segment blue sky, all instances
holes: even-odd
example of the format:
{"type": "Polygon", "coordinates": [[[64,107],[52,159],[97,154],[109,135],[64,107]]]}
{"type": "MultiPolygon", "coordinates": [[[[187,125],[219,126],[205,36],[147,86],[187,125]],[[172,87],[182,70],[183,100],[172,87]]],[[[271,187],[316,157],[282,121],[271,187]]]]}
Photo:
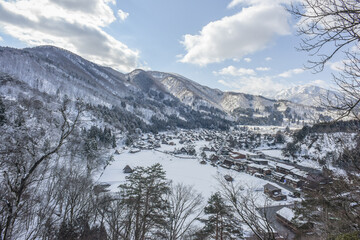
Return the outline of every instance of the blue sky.
{"type": "Polygon", "coordinates": [[[21,48],[49,44],[67,49],[99,64],[112,67],[122,72],[128,72],[136,68],[178,73],[201,84],[227,91],[236,91],[271,96],[279,90],[297,85],[313,84],[329,88],[332,84],[331,73],[336,73],[337,59],[327,65],[323,72],[314,75],[310,70],[304,70],[303,66],[309,57],[306,52],[299,52],[295,49],[299,44],[300,39],[296,34],[296,22],[284,8],[291,0],[134,0],[18,0],[8,1],[0,0],[0,45],[21,48]]]}

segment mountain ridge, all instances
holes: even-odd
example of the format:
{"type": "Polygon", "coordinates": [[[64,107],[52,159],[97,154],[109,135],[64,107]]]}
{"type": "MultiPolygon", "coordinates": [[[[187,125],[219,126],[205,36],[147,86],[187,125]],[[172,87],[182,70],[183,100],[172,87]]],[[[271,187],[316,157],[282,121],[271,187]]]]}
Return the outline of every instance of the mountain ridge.
{"type": "Polygon", "coordinates": [[[210,118],[244,124],[250,123],[255,124],[262,124],[274,113],[284,115],[275,122],[280,125],[284,118],[288,118],[300,120],[309,120],[308,115],[316,118],[320,112],[314,108],[282,100],[276,100],[244,93],[226,92],[201,85],[194,81],[178,74],[155,71],[147,71],[140,69],[136,69],[129,73],[124,74],[111,68],[98,65],[66,50],[47,45],[31,48],[19,49],[4,47],[0,47],[0,72],[8,74],[27,84],[31,87],[43,92],[60,97],[66,95],[72,99],[81,98],[87,103],[104,105],[109,107],[114,106],[126,105],[126,110],[131,112],[138,116],[148,124],[152,124],[154,119],[167,121],[175,118],[184,122],[195,121],[193,115],[203,120],[210,118]]]}

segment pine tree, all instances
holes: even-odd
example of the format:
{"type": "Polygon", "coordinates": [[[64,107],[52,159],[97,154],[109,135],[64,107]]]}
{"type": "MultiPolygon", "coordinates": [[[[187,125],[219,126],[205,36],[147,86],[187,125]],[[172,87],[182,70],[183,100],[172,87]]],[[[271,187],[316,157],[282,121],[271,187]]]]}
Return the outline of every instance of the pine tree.
{"type": "Polygon", "coordinates": [[[231,239],[237,239],[238,237],[242,237],[242,231],[239,223],[232,214],[232,210],[230,206],[226,205],[219,192],[217,192],[210,197],[207,205],[204,209],[204,213],[209,217],[206,219],[202,220],[206,226],[202,230],[200,235],[204,236],[205,235],[211,238],[216,240],[231,239]]]}
{"type": "Polygon", "coordinates": [[[4,123],[5,125],[6,119],[5,110],[5,106],[3,102],[1,95],[0,97],[0,125],[1,127],[4,123]]]}
{"type": "Polygon", "coordinates": [[[126,177],[127,182],[119,186],[127,212],[126,220],[124,224],[126,225],[124,234],[126,239],[144,239],[151,233],[156,235],[156,229],[164,228],[165,221],[165,217],[168,206],[165,200],[166,194],[169,194],[169,183],[165,177],[165,172],[160,164],[156,164],[149,167],[136,167],[131,175],[126,177]]]}
{"type": "Polygon", "coordinates": [[[113,133],[112,138],[112,148],[116,148],[117,147],[115,135],[113,133]]]}

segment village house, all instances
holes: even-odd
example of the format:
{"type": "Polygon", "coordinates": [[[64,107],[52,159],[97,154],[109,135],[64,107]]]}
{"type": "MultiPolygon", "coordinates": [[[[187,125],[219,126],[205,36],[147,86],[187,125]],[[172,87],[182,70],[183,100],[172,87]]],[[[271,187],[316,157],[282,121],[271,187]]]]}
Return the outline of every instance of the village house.
{"type": "Polygon", "coordinates": [[[126,165],[123,170],[123,173],[128,174],[133,172],[132,168],[128,165],[126,165]]]}
{"type": "Polygon", "coordinates": [[[271,184],[268,183],[264,185],[264,193],[274,200],[278,201],[282,200],[286,200],[287,198],[286,196],[282,194],[281,189],[271,184]]]}
{"type": "Polygon", "coordinates": [[[285,181],[285,176],[287,175],[280,173],[276,172],[272,172],[272,178],[276,181],[281,182],[279,183],[284,183],[285,181]]]}
{"type": "Polygon", "coordinates": [[[267,175],[271,175],[271,170],[266,166],[253,163],[247,165],[247,172],[252,174],[257,173],[258,173],[264,176],[267,175]]]}
{"type": "Polygon", "coordinates": [[[232,177],[229,175],[225,175],[224,177],[226,181],[231,182],[234,180],[233,177],[232,177]]]}
{"type": "Polygon", "coordinates": [[[239,152],[230,151],[232,152],[228,155],[233,159],[246,159],[246,155],[239,152]]]}
{"type": "Polygon", "coordinates": [[[288,185],[294,188],[301,188],[303,186],[304,182],[303,180],[292,177],[294,176],[287,175],[286,177],[285,175],[285,180],[284,182],[288,185]]]}
{"type": "Polygon", "coordinates": [[[308,175],[308,173],[299,169],[296,168],[291,170],[291,174],[295,177],[302,180],[306,180],[306,179],[308,175]]]}
{"type": "Polygon", "coordinates": [[[263,165],[268,165],[268,160],[257,158],[253,158],[249,159],[250,161],[256,164],[263,165]]]}
{"type": "Polygon", "coordinates": [[[286,207],[284,207],[276,212],[276,219],[285,226],[290,229],[295,233],[300,231],[303,232],[309,232],[313,227],[313,223],[308,222],[300,221],[297,219],[295,222],[295,213],[293,209],[286,207]]]}
{"type": "Polygon", "coordinates": [[[285,208],[282,208],[276,212],[276,219],[284,225],[289,228],[295,232],[297,230],[293,222],[292,221],[295,216],[295,214],[293,210],[287,207],[283,207],[285,208]]]}
{"type": "Polygon", "coordinates": [[[280,163],[277,163],[276,166],[276,171],[284,174],[291,174],[291,172],[295,167],[288,165],[280,163]]]}
{"type": "Polygon", "coordinates": [[[305,188],[309,190],[316,190],[320,189],[331,180],[325,177],[320,173],[309,173],[307,176],[306,181],[304,185],[304,189],[305,188]]]}
{"type": "Polygon", "coordinates": [[[233,162],[227,159],[224,159],[220,166],[225,168],[229,169],[233,166],[233,162]]]}

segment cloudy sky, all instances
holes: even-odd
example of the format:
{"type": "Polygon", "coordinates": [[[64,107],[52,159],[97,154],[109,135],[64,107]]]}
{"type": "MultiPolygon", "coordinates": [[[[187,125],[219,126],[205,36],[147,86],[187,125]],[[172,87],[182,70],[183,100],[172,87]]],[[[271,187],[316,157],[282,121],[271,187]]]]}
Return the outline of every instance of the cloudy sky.
{"type": "Polygon", "coordinates": [[[337,62],[329,63],[322,73],[314,74],[309,70],[304,70],[303,66],[308,58],[307,53],[297,51],[300,40],[296,33],[296,22],[283,6],[291,0],[135,0],[0,0],[0,45],[20,48],[41,45],[54,45],[71,51],[99,64],[112,67],[122,72],[127,72],[139,68],[178,73],[201,84],[227,91],[237,91],[270,96],[281,89],[297,85],[313,84],[329,88],[332,84],[331,73],[336,71],[337,62]]]}

